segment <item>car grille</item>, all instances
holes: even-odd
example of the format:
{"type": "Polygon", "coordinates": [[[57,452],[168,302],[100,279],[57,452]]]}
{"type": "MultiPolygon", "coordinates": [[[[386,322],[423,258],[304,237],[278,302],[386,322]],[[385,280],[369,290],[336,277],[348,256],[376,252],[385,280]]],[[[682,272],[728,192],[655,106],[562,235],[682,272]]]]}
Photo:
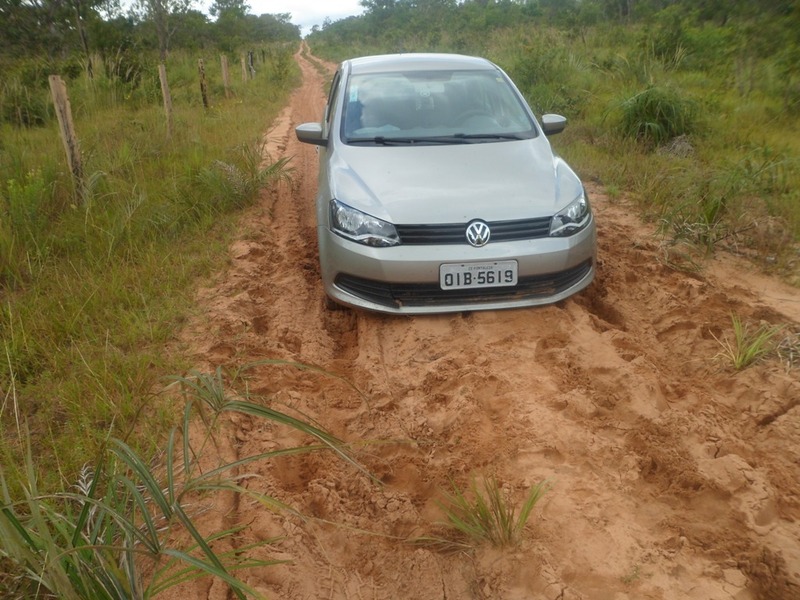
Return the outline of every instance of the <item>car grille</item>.
{"type": "Polygon", "coordinates": [[[442,290],[438,284],[388,283],[370,280],[343,274],[336,277],[335,285],[341,289],[361,298],[390,308],[457,305],[462,304],[487,303],[541,298],[545,299],[564,291],[575,285],[591,271],[593,261],[589,260],[571,269],[557,273],[519,278],[517,286],[470,289],[442,290]]]}
{"type": "MultiPolygon", "coordinates": [[[[466,242],[466,230],[468,223],[462,224],[416,225],[395,225],[402,244],[426,245],[431,244],[458,244],[466,242]]],[[[549,235],[551,216],[542,218],[508,221],[488,222],[491,232],[490,243],[495,242],[531,239],[547,237],[549,235]]]]}

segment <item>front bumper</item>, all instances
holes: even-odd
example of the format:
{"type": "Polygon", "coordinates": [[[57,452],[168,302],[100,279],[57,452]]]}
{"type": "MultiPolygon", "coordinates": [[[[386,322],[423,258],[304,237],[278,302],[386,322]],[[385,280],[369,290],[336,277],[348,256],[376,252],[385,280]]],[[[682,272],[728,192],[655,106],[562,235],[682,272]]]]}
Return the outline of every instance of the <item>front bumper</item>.
{"type": "Polygon", "coordinates": [[[587,287],[594,280],[596,260],[596,228],[593,220],[586,228],[574,236],[491,243],[481,248],[475,248],[466,244],[432,245],[403,245],[386,248],[372,248],[355,243],[335,234],[322,225],[318,230],[321,272],[326,294],[335,301],[349,306],[393,314],[420,314],[502,309],[550,304],[564,299],[587,287]],[[518,282],[516,286],[454,290],[441,290],[439,284],[440,264],[495,261],[516,260],[518,264],[518,282]]]}

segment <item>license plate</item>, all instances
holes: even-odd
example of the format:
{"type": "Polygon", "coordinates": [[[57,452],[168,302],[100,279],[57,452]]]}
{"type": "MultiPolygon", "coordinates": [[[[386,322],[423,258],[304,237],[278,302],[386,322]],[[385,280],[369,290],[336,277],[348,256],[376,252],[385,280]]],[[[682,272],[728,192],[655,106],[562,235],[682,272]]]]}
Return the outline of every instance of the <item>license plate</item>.
{"type": "Polygon", "coordinates": [[[457,264],[453,263],[440,265],[440,286],[442,290],[456,289],[513,286],[517,284],[517,274],[518,266],[516,261],[510,260],[508,261],[501,261],[457,264]]]}

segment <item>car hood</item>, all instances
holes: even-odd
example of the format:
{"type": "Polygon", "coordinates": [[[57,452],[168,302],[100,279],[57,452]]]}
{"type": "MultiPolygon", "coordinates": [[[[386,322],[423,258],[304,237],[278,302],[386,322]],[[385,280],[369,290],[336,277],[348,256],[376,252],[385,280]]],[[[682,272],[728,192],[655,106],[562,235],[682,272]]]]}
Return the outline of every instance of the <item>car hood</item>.
{"type": "Polygon", "coordinates": [[[581,182],[564,161],[554,156],[546,138],[539,137],[529,140],[451,145],[409,146],[353,146],[339,145],[332,154],[328,172],[330,190],[334,198],[352,207],[395,224],[434,224],[466,222],[476,218],[491,221],[512,220],[550,216],[573,201],[581,192],[581,182]]]}

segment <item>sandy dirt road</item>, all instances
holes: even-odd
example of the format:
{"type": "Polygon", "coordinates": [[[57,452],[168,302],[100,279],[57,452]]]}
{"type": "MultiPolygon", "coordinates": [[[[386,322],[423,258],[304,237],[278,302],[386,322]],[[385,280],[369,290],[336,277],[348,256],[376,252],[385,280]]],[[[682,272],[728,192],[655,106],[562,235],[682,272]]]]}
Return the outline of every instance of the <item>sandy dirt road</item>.
{"type": "MultiPolygon", "coordinates": [[[[589,187],[599,225],[600,263],[597,280],[586,292],[557,305],[536,309],[406,318],[324,310],[317,272],[313,202],[316,185],[316,150],[295,140],[294,125],[320,119],[327,79],[299,54],[304,82],[268,135],[272,158],[292,156],[293,182],[270,192],[243,220],[241,237],[230,249],[230,267],[199,293],[196,321],[182,334],[200,369],[240,366],[275,357],[317,365],[352,382],[365,396],[335,378],[285,367],[264,366],[248,370],[250,394],[285,410],[297,410],[347,442],[376,442],[355,448],[359,460],[384,483],[378,485],[330,453],[276,459],[256,467],[246,485],[291,505],[308,518],[269,511],[247,499],[235,499],[206,516],[205,527],[246,525],[241,544],[281,536],[264,555],[291,562],[250,572],[242,577],[271,599],[529,599],[790,600],[800,596],[800,376],[775,359],[736,373],[715,360],[734,313],[750,323],[764,321],[796,328],[800,320],[800,294],[730,258],[718,258],[698,274],[671,269],[651,227],[641,224],[622,202],[611,203],[598,186],[589,187]],[[451,551],[411,544],[410,538],[441,533],[439,501],[452,480],[459,484],[494,475],[512,503],[520,503],[531,485],[547,479],[553,486],[536,507],[518,547],[451,551]]],[[[294,433],[239,417],[227,424],[227,458],[308,442],[294,433]]],[[[227,598],[223,585],[201,583],[181,592],[181,598],[227,598]]]]}

